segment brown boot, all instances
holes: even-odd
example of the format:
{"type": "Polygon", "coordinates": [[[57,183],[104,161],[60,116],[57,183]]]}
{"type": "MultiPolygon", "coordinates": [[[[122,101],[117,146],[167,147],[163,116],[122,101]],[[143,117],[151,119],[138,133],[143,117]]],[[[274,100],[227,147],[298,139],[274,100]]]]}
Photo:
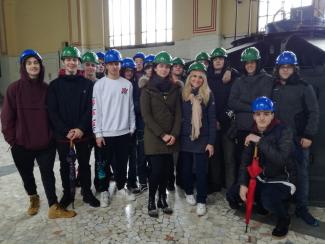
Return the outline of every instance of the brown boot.
{"type": "Polygon", "coordinates": [[[34,195],[30,195],[30,205],[27,211],[28,215],[33,216],[31,215],[36,215],[38,213],[40,206],[40,200],[38,195],[36,194],[34,195]]]}
{"type": "Polygon", "coordinates": [[[48,211],[48,217],[49,219],[64,218],[71,218],[77,215],[77,213],[75,211],[71,210],[67,210],[63,208],[58,204],[56,203],[51,206],[48,211]]]}

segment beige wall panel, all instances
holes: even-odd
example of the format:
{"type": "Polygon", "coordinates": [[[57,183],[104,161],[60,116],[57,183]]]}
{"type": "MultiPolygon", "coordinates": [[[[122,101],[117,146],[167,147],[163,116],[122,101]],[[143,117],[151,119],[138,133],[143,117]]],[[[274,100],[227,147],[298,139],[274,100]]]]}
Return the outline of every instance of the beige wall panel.
{"type": "Polygon", "coordinates": [[[174,0],[173,3],[173,37],[174,41],[177,41],[191,38],[193,34],[192,32],[193,14],[193,7],[192,0],[174,0]]]}
{"type": "Polygon", "coordinates": [[[69,35],[70,43],[77,46],[81,45],[81,26],[80,0],[67,0],[68,2],[68,17],[69,35]]]}
{"type": "Polygon", "coordinates": [[[197,12],[197,21],[198,27],[202,27],[209,26],[214,23],[211,23],[211,18],[213,17],[211,12],[211,8],[212,0],[197,0],[198,5],[197,12]]]}
{"type": "Polygon", "coordinates": [[[85,13],[85,20],[86,25],[85,26],[85,30],[87,31],[85,43],[83,43],[83,46],[90,49],[102,49],[104,46],[104,22],[104,7],[103,0],[94,0],[90,1],[88,0],[84,0],[83,3],[84,3],[85,13]]]}

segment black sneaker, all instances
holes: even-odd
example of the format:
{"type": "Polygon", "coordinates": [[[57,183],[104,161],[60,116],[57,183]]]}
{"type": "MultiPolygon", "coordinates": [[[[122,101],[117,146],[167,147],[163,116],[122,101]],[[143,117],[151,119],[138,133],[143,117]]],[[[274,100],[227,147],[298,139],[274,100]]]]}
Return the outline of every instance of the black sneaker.
{"type": "Polygon", "coordinates": [[[276,227],[273,229],[272,234],[274,236],[278,237],[282,237],[286,236],[289,230],[290,221],[290,217],[289,216],[284,218],[279,218],[277,222],[276,227]]]}
{"type": "Polygon", "coordinates": [[[89,192],[85,193],[84,191],[83,200],[84,202],[89,204],[92,207],[99,207],[100,205],[100,201],[91,193],[93,192],[89,192]]]}
{"type": "Polygon", "coordinates": [[[131,193],[136,194],[140,194],[141,192],[140,188],[136,186],[137,187],[127,187],[127,188],[131,193]]]}
{"type": "Polygon", "coordinates": [[[140,184],[140,191],[143,192],[147,190],[148,190],[148,188],[147,184],[140,184]]]}
{"type": "Polygon", "coordinates": [[[175,187],[174,184],[169,184],[167,185],[167,189],[170,193],[171,192],[175,191],[175,187]]]}
{"type": "Polygon", "coordinates": [[[312,216],[310,212],[309,212],[307,208],[303,207],[303,208],[298,209],[297,208],[295,212],[296,216],[302,218],[306,224],[316,227],[318,227],[320,224],[319,220],[318,220],[312,216]]]}

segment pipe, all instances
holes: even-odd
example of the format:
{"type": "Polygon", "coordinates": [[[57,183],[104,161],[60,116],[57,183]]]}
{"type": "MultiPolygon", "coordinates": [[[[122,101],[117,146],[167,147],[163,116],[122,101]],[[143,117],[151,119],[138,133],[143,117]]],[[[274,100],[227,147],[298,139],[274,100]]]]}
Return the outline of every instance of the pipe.
{"type": "Polygon", "coordinates": [[[248,36],[250,36],[251,32],[251,20],[252,8],[251,10],[252,4],[252,0],[249,0],[249,11],[248,26],[248,36]]]}
{"type": "Polygon", "coordinates": [[[234,41],[236,41],[237,31],[237,24],[238,10],[238,0],[234,0],[236,1],[235,16],[235,26],[234,37],[234,41]]]}

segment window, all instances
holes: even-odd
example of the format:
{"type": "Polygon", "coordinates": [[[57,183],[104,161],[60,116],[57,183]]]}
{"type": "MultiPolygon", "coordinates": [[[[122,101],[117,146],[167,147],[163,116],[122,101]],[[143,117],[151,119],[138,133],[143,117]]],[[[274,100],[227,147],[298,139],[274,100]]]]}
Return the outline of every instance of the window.
{"type": "Polygon", "coordinates": [[[118,47],[150,44],[157,43],[164,43],[172,41],[172,0],[143,0],[139,1],[133,0],[108,0],[108,23],[109,28],[108,43],[109,47],[118,47]],[[141,11],[141,14],[135,14],[139,12],[141,11]]]}
{"type": "Polygon", "coordinates": [[[108,6],[109,10],[109,47],[124,46],[135,45],[135,15],[134,0],[109,0],[108,6]]]}
{"type": "Polygon", "coordinates": [[[285,18],[288,19],[290,18],[290,9],[300,7],[312,5],[312,0],[263,0],[259,0],[259,12],[258,27],[259,31],[264,31],[267,24],[271,22],[280,20],[285,18]]]}
{"type": "Polygon", "coordinates": [[[167,42],[172,41],[172,0],[141,0],[142,20],[142,44],[152,43],[167,42]]]}

